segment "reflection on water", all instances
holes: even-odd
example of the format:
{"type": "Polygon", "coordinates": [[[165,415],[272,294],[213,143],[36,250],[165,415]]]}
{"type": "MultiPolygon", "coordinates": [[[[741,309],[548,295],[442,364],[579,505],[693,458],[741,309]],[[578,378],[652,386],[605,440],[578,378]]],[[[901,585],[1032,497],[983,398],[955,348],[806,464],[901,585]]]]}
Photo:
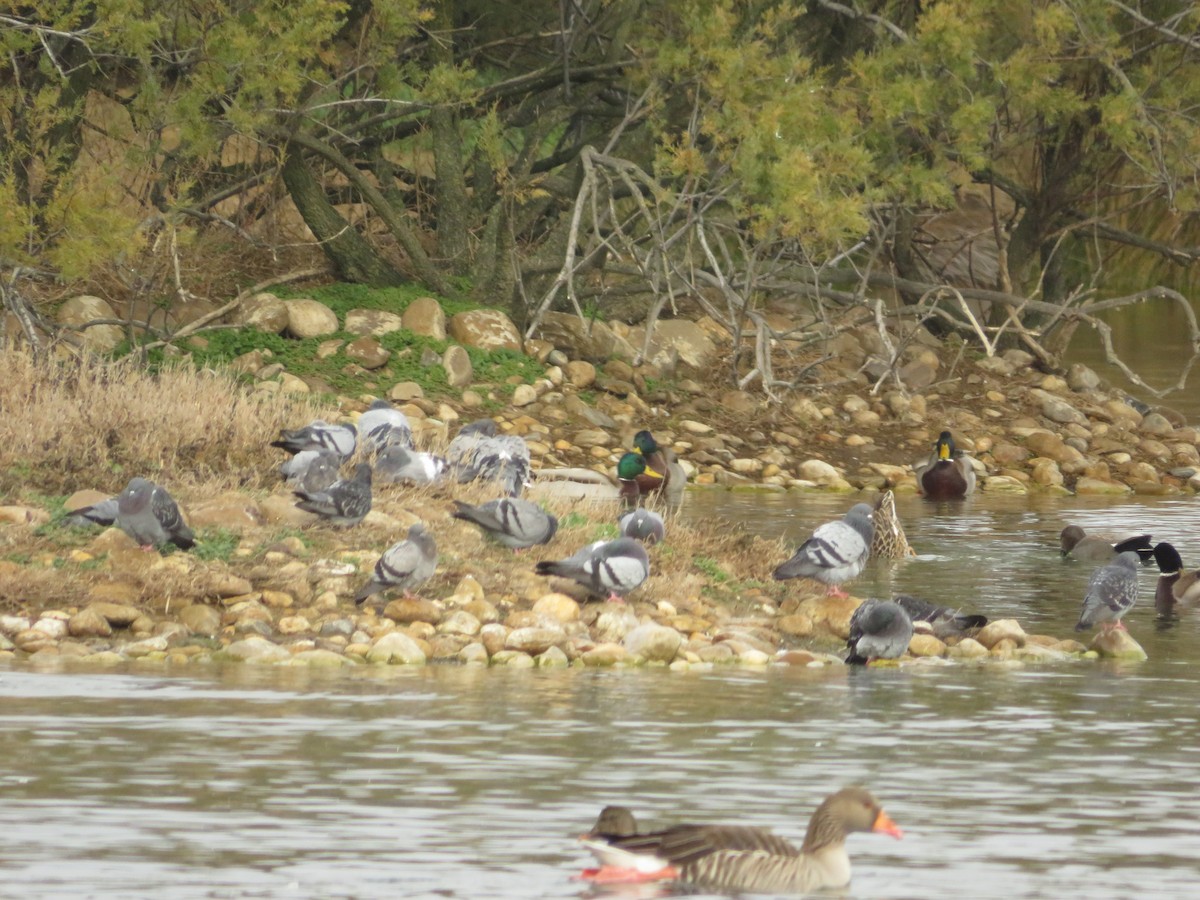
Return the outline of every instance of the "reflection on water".
{"type": "MultiPolygon", "coordinates": [[[[447,667],[338,673],[242,668],[190,672],[188,677],[0,670],[0,735],[4,892],[13,896],[126,898],[325,897],[571,898],[591,893],[569,877],[588,861],[571,841],[607,802],[626,802],[649,824],[704,818],[773,825],[798,839],[814,804],[834,787],[857,781],[871,786],[907,834],[901,843],[870,835],[851,838],[855,897],[962,897],[1043,897],[1192,896],[1200,873],[1200,795],[1193,788],[1200,727],[1195,618],[1162,633],[1153,628],[1152,573],[1144,573],[1142,602],[1126,621],[1153,658],[1141,665],[1080,664],[1041,668],[771,669],[764,671],[492,671],[447,667]]],[[[858,586],[860,594],[911,590],[1066,635],[1075,621],[1088,568],[1057,558],[1055,536],[1065,518],[1093,527],[1138,524],[1177,541],[1186,561],[1200,564],[1191,500],[1101,506],[979,497],[949,509],[900,497],[900,513],[921,558],[896,566],[871,564],[858,586]]],[[[851,497],[713,494],[690,495],[687,514],[728,515],[791,546],[821,521],[842,514],[851,497]]]]}

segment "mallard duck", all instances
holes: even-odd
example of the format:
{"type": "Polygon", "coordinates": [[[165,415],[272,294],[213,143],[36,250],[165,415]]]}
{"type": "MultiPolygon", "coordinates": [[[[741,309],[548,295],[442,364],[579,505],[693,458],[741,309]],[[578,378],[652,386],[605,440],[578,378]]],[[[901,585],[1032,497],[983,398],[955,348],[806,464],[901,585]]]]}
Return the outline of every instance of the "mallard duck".
{"type": "Polygon", "coordinates": [[[777,580],[807,577],[828,585],[828,596],[841,597],[847,596],[838,586],[862,573],[869,556],[873,532],[871,505],[860,503],[853,506],[843,519],[823,524],[799,547],[793,557],[776,568],[772,576],[777,580]]]}
{"type": "Polygon", "coordinates": [[[916,472],[917,480],[924,495],[929,499],[938,500],[963,498],[974,491],[976,482],[974,470],[969,458],[956,448],[950,431],[943,431],[934,445],[934,449],[928,462],[918,468],[916,472]]]}
{"type": "Polygon", "coordinates": [[[1136,604],[1138,586],[1137,573],[1139,558],[1136,552],[1126,551],[1119,554],[1113,562],[1096,570],[1092,575],[1084,598],[1080,619],[1075,627],[1075,631],[1082,631],[1099,624],[1102,631],[1126,630],[1120,619],[1136,604]]]}
{"type": "Polygon", "coordinates": [[[913,622],[906,610],[895,601],[870,598],[864,601],[854,612],[850,619],[847,646],[850,652],[845,661],[852,665],[864,665],[875,659],[897,659],[905,653],[913,636],[913,622]]]}
{"type": "Polygon", "coordinates": [[[1110,562],[1121,552],[1134,551],[1143,562],[1147,561],[1154,556],[1151,534],[1089,534],[1079,525],[1068,525],[1060,532],[1060,547],[1062,557],[1070,556],[1081,561],[1101,563],[1110,562]]]}
{"type": "Polygon", "coordinates": [[[643,495],[660,491],[672,505],[679,503],[686,485],[687,476],[672,450],[660,447],[649,430],[641,430],[635,434],[633,441],[635,451],[645,458],[648,472],[639,479],[639,487],[643,495]]]}
{"type": "Polygon", "coordinates": [[[1160,618],[1172,618],[1176,604],[1195,605],[1200,602],[1200,570],[1185,571],[1181,557],[1174,546],[1166,542],[1160,542],[1154,546],[1154,557],[1161,574],[1156,584],[1155,604],[1156,612],[1160,618]]]}
{"type": "Polygon", "coordinates": [[[917,555],[909,544],[895,508],[895,496],[891,490],[885,490],[876,500],[872,516],[873,530],[870,552],[871,558],[902,559],[917,555]]]}
{"type": "Polygon", "coordinates": [[[620,458],[617,468],[617,476],[619,484],[619,496],[626,507],[633,508],[639,505],[644,492],[642,486],[643,478],[648,477],[652,480],[656,479],[660,485],[664,476],[649,467],[645,458],[636,452],[627,452],[620,458]]]}
{"type": "Polygon", "coordinates": [[[598,883],[611,883],[672,880],[707,890],[725,893],[803,893],[848,885],[852,867],[844,844],[849,833],[874,832],[901,838],[902,833],[869,792],[860,787],[849,787],[828,796],[813,813],[803,844],[799,848],[765,828],[702,824],[682,824],[658,831],[627,835],[586,837],[580,841],[601,862],[600,868],[586,871],[583,877],[598,883]]]}

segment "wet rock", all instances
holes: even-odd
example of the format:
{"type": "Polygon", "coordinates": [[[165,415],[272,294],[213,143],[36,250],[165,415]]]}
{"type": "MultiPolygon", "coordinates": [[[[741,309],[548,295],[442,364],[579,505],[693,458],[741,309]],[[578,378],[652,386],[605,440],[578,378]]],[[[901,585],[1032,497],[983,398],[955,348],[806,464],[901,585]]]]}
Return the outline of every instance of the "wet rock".
{"type": "Polygon", "coordinates": [[[1013,619],[1001,619],[991,621],[976,633],[975,640],[991,651],[999,641],[1006,639],[1011,640],[1015,646],[1024,646],[1026,639],[1026,634],[1017,620],[1013,619]]]}
{"type": "Polygon", "coordinates": [[[1101,494],[1115,495],[1130,493],[1132,489],[1126,485],[1115,482],[1102,480],[1094,477],[1082,476],[1076,481],[1074,490],[1078,494],[1096,495],[1101,494]]]}
{"type": "Polygon", "coordinates": [[[1147,659],[1147,654],[1138,642],[1124,629],[1112,629],[1098,633],[1091,643],[1089,649],[1096,651],[1104,658],[1139,661],[1147,659]]]}
{"type": "Polygon", "coordinates": [[[90,607],[81,611],[69,620],[68,629],[71,635],[78,638],[109,637],[113,632],[112,627],[104,616],[90,607]]]}
{"type": "Polygon", "coordinates": [[[379,664],[402,665],[423,665],[426,661],[426,655],[418,644],[412,638],[400,631],[392,631],[378,638],[372,645],[366,656],[368,662],[379,664]]]}
{"type": "Polygon", "coordinates": [[[293,666],[304,666],[316,668],[337,668],[347,665],[352,664],[352,660],[338,652],[322,648],[304,650],[292,654],[287,664],[293,666]]]}
{"type": "Polygon", "coordinates": [[[290,336],[301,339],[310,338],[336,333],[338,329],[338,319],[331,309],[318,301],[311,299],[284,300],[288,313],[288,322],[286,330],[290,336]]]}
{"type": "Polygon", "coordinates": [[[945,655],[947,651],[947,645],[932,634],[917,633],[912,636],[907,652],[914,657],[940,657],[945,655]]]}
{"type": "Polygon", "coordinates": [[[251,663],[278,663],[290,659],[291,654],[284,648],[260,636],[251,636],[242,640],[233,642],[221,651],[221,655],[251,663]]]}
{"type": "Polygon", "coordinates": [[[980,490],[987,493],[998,493],[1021,494],[1028,493],[1026,486],[1017,478],[1007,475],[994,475],[983,479],[980,483],[980,490]]]}
{"type": "Polygon", "coordinates": [[[556,646],[549,648],[541,654],[535,657],[534,661],[537,668],[555,668],[568,666],[570,662],[565,652],[556,646]]]}
{"type": "Polygon", "coordinates": [[[631,655],[639,657],[647,661],[659,661],[668,662],[674,659],[683,637],[674,629],[652,623],[648,623],[639,626],[627,633],[623,642],[624,647],[631,655]]]}
{"type": "Polygon", "coordinates": [[[543,653],[551,647],[565,644],[567,640],[566,634],[561,628],[544,626],[532,626],[515,629],[508,634],[504,646],[506,650],[517,651],[534,656],[543,653]]]}
{"type": "Polygon", "coordinates": [[[801,463],[798,468],[798,476],[802,479],[809,481],[821,486],[837,490],[847,490],[852,488],[839,471],[832,465],[822,460],[816,459],[810,459],[801,463]]]}
{"type": "Polygon", "coordinates": [[[432,601],[421,598],[401,598],[389,602],[383,612],[383,616],[401,625],[406,625],[416,622],[426,622],[436,626],[442,619],[442,610],[432,601]]]}
{"type": "Polygon", "coordinates": [[[190,604],[179,611],[179,618],[182,623],[191,633],[209,637],[213,637],[219,633],[221,628],[221,615],[215,608],[200,604],[190,604]]]}
{"type": "Polygon", "coordinates": [[[953,659],[977,659],[988,655],[988,648],[979,642],[972,638],[964,638],[953,646],[948,648],[947,655],[953,659]]]}
{"type": "Polygon", "coordinates": [[[480,631],[482,624],[478,618],[464,610],[456,610],[445,617],[437,626],[438,633],[468,636],[477,635],[480,631]]]}
{"type": "Polygon", "coordinates": [[[489,662],[489,656],[487,651],[482,643],[472,643],[463,647],[459,652],[457,657],[460,663],[467,665],[479,665],[486,666],[489,662]]]}
{"type": "Polygon", "coordinates": [[[629,654],[625,647],[617,643],[601,643],[583,653],[581,657],[586,667],[607,667],[619,664],[627,661],[629,654]]]}
{"type": "Polygon", "coordinates": [[[849,635],[849,621],[854,611],[861,603],[860,599],[853,597],[842,598],[818,595],[809,597],[801,602],[798,612],[808,616],[817,630],[823,631],[844,641],[849,635]]]}
{"type": "Polygon", "coordinates": [[[139,608],[131,605],[107,602],[92,602],[87,609],[103,617],[110,626],[117,628],[130,627],[142,614],[139,608]]]}
{"type": "Polygon", "coordinates": [[[497,623],[491,623],[481,627],[480,638],[490,656],[504,649],[509,629],[504,625],[497,623]]]}

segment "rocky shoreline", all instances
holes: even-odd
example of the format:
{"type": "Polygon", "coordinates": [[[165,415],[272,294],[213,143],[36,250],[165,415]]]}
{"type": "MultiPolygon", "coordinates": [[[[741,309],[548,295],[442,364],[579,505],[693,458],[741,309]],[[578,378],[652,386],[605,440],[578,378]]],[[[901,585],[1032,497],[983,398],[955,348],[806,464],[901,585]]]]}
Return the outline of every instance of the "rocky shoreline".
{"type": "MultiPolygon", "coordinates": [[[[766,584],[762,560],[786,558],[781,545],[673,520],[666,545],[651,552],[652,577],[624,606],[593,602],[531,573],[536,560],[564,557],[589,540],[612,535],[615,502],[571,499],[553,491],[548,505],[567,523],[552,545],[517,558],[449,517],[450,499],[491,499],[486,493],[436,488],[383,490],[363,526],[342,533],[317,525],[277,488],[175,493],[202,542],[228,541],[227,554],[146,554],[117,528],[86,536],[53,523],[52,507],[25,501],[0,507],[0,534],[11,551],[0,563],[8,614],[0,616],[0,658],[114,664],[135,660],[179,665],[215,661],[326,666],[444,662],[521,667],[655,664],[685,669],[721,664],[841,665],[837,649],[858,599],[833,600],[809,588],[766,584]],[[383,549],[418,519],[445,536],[439,573],[418,600],[394,599],[379,611],[356,609],[350,599],[383,549]]],[[[831,332],[813,381],[789,401],[771,406],[753,393],[723,389],[713,366],[729,350],[714,322],[678,320],[652,343],[647,363],[632,365],[641,336],[633,329],[552,316],[538,340],[518,345],[543,363],[542,377],[501,390],[451,370],[466,356],[447,352],[433,364],[444,366],[454,392],[427,398],[420,384],[387,381],[363,368],[366,395],[342,397],[333,417],[355,418],[375,395],[390,396],[407,413],[420,444],[441,447],[457,426],[500,398],[509,404],[494,416],[503,432],[525,437],[537,470],[585,469],[607,478],[634,431],[645,426],[677,454],[693,485],[771,490],[916,491],[913,469],[940,430],[949,428],[972,459],[983,492],[1110,494],[1194,493],[1200,489],[1200,432],[1169,409],[1140,409],[1080,365],[1063,374],[1041,372],[1023,350],[977,359],[920,331],[893,365],[905,387],[871,389],[889,372],[874,324],[842,322],[831,332]]],[[[924,665],[957,662],[1041,663],[1141,653],[1128,636],[1116,631],[1091,645],[1026,633],[1014,621],[999,621],[960,641],[915,635],[906,661],[924,665]]],[[[321,389],[253,350],[232,365],[253,378],[252,394],[303,394],[321,389]]],[[[459,347],[520,338],[501,313],[450,330],[459,347]]],[[[431,325],[397,316],[404,327],[447,333],[435,300],[418,308],[431,325]]],[[[276,326],[286,334],[292,302],[266,300],[276,326]]],[[[262,434],[261,472],[270,472],[279,460],[264,449],[272,434],[262,434]]],[[[68,499],[70,509],[107,495],[97,489],[68,499]]],[[[376,316],[355,318],[367,330],[383,327],[376,316]]]]}

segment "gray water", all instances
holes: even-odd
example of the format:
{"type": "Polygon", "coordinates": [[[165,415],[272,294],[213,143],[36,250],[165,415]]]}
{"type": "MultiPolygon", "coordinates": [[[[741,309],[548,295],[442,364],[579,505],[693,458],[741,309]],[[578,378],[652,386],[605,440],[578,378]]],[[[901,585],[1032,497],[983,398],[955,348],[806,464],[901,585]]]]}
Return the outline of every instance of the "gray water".
{"type": "MultiPolygon", "coordinates": [[[[1200,877],[1200,690],[1197,618],[1158,630],[1150,599],[1155,575],[1142,575],[1142,602],[1126,620],[1152,657],[1142,664],[1084,663],[1036,668],[926,667],[672,671],[514,671],[432,667],[333,673],[232,667],[167,675],[157,668],[105,674],[13,667],[0,671],[0,896],[119,898],[350,897],[545,898],[654,896],[653,890],[598,892],[570,878],[590,860],[572,840],[606,803],[625,802],[647,826],[686,819],[769,825],[799,840],[812,807],[833,788],[855,782],[869,785],[907,834],[902,842],[871,834],[851,837],[852,897],[1193,897],[1200,877]]],[[[1030,629],[1068,636],[1089,568],[1058,559],[1054,539],[1064,520],[1114,527],[1136,524],[1175,541],[1187,562],[1200,562],[1194,499],[1100,505],[982,496],[949,508],[901,497],[900,510],[920,559],[897,565],[872,565],[856,587],[859,595],[905,589],[995,615],[1017,615],[1030,629]]],[[[846,510],[851,497],[710,494],[690,495],[688,514],[728,517],[769,536],[786,535],[783,554],[814,525],[846,510]]]]}

